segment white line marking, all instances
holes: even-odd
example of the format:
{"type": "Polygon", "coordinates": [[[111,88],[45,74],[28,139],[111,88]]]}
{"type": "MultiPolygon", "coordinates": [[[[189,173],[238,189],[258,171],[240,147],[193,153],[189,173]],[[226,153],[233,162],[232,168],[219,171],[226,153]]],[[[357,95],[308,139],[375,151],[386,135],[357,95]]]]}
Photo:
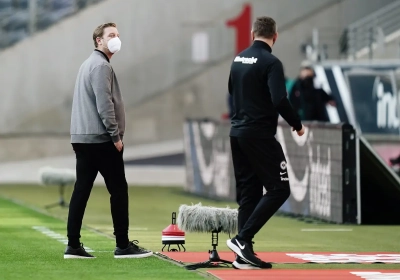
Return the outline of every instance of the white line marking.
{"type": "Polygon", "coordinates": [[[308,232],[349,232],[354,230],[352,229],[338,228],[328,229],[330,228],[322,229],[315,229],[309,228],[311,229],[301,229],[301,231],[308,232]]]}
{"type": "MultiPolygon", "coordinates": [[[[105,227],[99,226],[95,226],[93,227],[97,230],[101,230],[112,231],[115,229],[112,227],[105,227]]],[[[147,228],[137,227],[133,227],[129,229],[132,231],[146,231],[150,230],[147,228]]]]}
{"type": "Polygon", "coordinates": [[[389,272],[391,273],[379,272],[368,272],[365,271],[361,272],[350,272],[350,273],[359,277],[363,279],[372,280],[382,279],[383,280],[388,279],[386,280],[393,279],[400,279],[400,273],[395,273],[389,272]]]}
{"type": "MultiPolygon", "coordinates": [[[[57,233],[45,227],[41,226],[33,226],[32,229],[34,229],[49,237],[54,239],[66,245],[68,244],[68,240],[67,237],[57,233]]],[[[94,250],[93,250],[88,247],[84,246],[85,250],[88,252],[94,252],[94,250]]]]}
{"type": "Polygon", "coordinates": [[[142,228],[136,227],[138,228],[131,228],[131,230],[138,231],[146,231],[149,229],[147,228],[142,228]]]}
{"type": "Polygon", "coordinates": [[[301,253],[292,253],[290,254],[285,254],[288,256],[307,261],[318,263],[378,263],[376,262],[384,263],[400,263],[400,254],[350,254],[352,253],[344,254],[323,254],[301,253]]]}
{"type": "MultiPolygon", "coordinates": [[[[316,81],[317,85],[319,82],[320,86],[327,94],[331,95],[331,90],[328,79],[327,80],[325,69],[321,66],[315,66],[314,70],[315,70],[316,77],[316,81]]],[[[327,112],[331,123],[340,123],[340,118],[338,112],[337,107],[336,107],[330,105],[326,105],[327,112]]]]}
{"type": "Polygon", "coordinates": [[[334,76],[337,86],[339,93],[341,97],[344,108],[348,117],[348,119],[351,125],[356,126],[357,126],[357,123],[355,117],[354,107],[352,101],[352,96],[348,87],[345,80],[341,67],[336,65],[332,67],[332,72],[334,76]]]}

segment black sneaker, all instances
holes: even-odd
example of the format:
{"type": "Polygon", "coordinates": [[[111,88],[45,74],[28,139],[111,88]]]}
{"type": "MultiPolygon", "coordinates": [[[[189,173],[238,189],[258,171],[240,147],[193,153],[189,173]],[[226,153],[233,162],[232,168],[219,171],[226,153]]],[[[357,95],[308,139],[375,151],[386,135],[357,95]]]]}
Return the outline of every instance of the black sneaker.
{"type": "Polygon", "coordinates": [[[251,246],[251,252],[256,256],[258,255],[254,252],[254,248],[253,247],[255,243],[254,241],[250,242],[252,243],[251,246]]]}
{"type": "Polygon", "coordinates": [[[233,268],[243,270],[251,270],[264,269],[268,269],[272,268],[272,264],[262,261],[260,266],[255,266],[248,263],[241,258],[242,257],[237,256],[235,260],[232,264],[233,268]]]}
{"type": "Polygon", "coordinates": [[[153,252],[145,249],[138,246],[137,245],[139,242],[136,240],[131,241],[126,249],[120,249],[118,246],[115,250],[114,255],[115,258],[143,258],[148,257],[153,255],[153,252]]]}
{"type": "Polygon", "coordinates": [[[249,243],[241,240],[238,240],[235,236],[235,238],[227,240],[227,246],[234,252],[239,256],[246,262],[252,265],[259,267],[261,267],[262,261],[258,258],[255,255],[253,251],[252,244],[249,243]]]}
{"type": "Polygon", "coordinates": [[[76,249],[72,248],[71,246],[67,246],[67,247],[64,253],[64,259],[80,259],[95,258],[94,256],[86,252],[86,251],[84,248],[83,243],[81,243],[80,247],[76,249]]]}

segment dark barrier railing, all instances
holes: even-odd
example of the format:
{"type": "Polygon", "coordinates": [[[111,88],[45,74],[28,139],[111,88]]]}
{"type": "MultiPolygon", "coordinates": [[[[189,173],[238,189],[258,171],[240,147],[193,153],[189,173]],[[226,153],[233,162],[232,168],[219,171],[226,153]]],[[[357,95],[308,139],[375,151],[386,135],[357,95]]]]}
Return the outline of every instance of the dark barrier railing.
{"type": "MultiPolygon", "coordinates": [[[[356,223],[357,207],[356,152],[356,135],[352,126],[343,124],[306,123],[307,129],[304,137],[299,137],[291,131],[290,127],[285,124],[278,125],[276,137],[281,144],[287,160],[287,166],[291,189],[291,195],[279,211],[286,213],[311,217],[335,223],[356,223]]],[[[231,155],[229,137],[230,124],[206,120],[187,120],[184,126],[185,152],[187,181],[185,188],[190,193],[215,199],[221,199],[235,201],[236,196],[235,185],[231,155]]]]}

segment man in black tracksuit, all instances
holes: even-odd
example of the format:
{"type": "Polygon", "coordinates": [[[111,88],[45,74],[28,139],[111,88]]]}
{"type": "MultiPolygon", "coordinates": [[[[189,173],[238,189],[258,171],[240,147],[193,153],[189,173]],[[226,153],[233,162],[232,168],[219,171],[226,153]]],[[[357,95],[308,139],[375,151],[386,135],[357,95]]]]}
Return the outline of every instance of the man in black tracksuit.
{"type": "Polygon", "coordinates": [[[270,17],[260,17],[254,22],[251,34],[254,42],[250,47],[238,54],[232,63],[229,80],[229,92],[233,98],[233,112],[230,135],[232,155],[236,181],[237,201],[239,205],[238,224],[239,230],[238,235],[231,239],[227,240],[228,247],[238,255],[232,266],[242,269],[272,268],[271,264],[263,262],[255,256],[252,244],[254,236],[284,203],[290,195],[289,179],[286,168],[286,160],[281,146],[275,138],[278,120],[278,115],[282,116],[299,136],[304,135],[304,128],[299,117],[292,108],[287,97],[282,62],[271,53],[271,48],[277,39],[276,22],[270,17]],[[267,192],[263,197],[263,186],[267,192]]]}

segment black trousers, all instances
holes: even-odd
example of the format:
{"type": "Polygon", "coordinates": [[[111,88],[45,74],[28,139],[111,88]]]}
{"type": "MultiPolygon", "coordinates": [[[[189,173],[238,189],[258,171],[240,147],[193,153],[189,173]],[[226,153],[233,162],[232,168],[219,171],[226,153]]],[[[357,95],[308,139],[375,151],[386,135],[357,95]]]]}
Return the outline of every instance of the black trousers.
{"type": "Polygon", "coordinates": [[[288,176],[286,168],[286,160],[280,143],[274,138],[269,139],[247,138],[241,138],[231,137],[230,139],[235,177],[236,181],[237,201],[239,205],[238,214],[238,238],[247,242],[251,242],[255,235],[277,211],[288,198],[290,195],[290,189],[288,176]],[[263,196],[263,185],[267,192],[263,196]]]}
{"type": "Polygon", "coordinates": [[[123,156],[123,151],[119,152],[112,142],[95,144],[72,144],[74,150],[76,155],[76,181],[70,202],[67,228],[67,232],[70,246],[75,246],[79,245],[80,233],[83,218],[87,203],[95,180],[99,171],[104,178],[107,189],[110,194],[111,211],[114,229],[114,233],[118,247],[124,247],[128,245],[129,210],[128,209],[128,187],[125,175],[123,156]]]}

